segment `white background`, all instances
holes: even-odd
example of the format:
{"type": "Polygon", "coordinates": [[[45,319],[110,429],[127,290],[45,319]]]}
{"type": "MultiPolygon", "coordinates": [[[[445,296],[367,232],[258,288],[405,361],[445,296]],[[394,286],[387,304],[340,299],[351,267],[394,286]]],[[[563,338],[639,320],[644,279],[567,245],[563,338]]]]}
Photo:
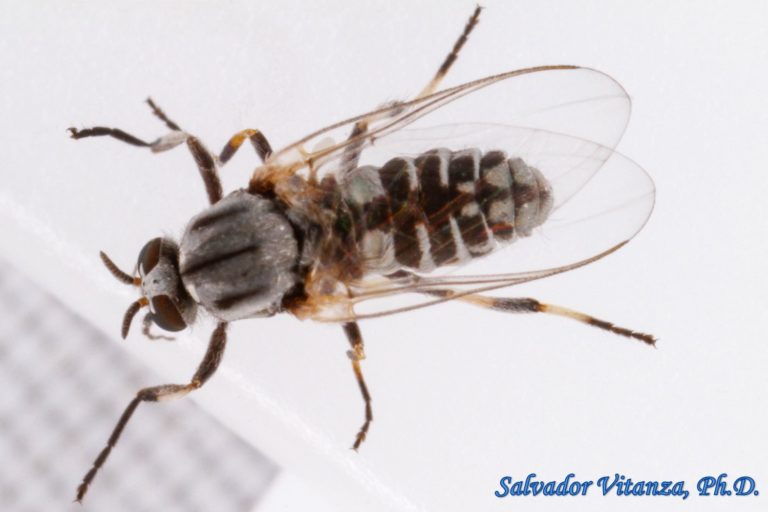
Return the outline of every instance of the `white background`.
{"type": "MultiPolygon", "coordinates": [[[[346,356],[342,329],[277,318],[233,324],[226,362],[216,378],[193,398],[287,469],[301,477],[309,495],[324,495],[337,509],[398,510],[561,510],[566,507],[595,510],[765,509],[768,490],[766,300],[766,195],[768,191],[768,8],[764,2],[513,2],[484,2],[487,9],[446,85],[529,65],[572,63],[604,70],[626,87],[633,99],[633,118],[619,149],[647,169],[657,184],[657,205],[649,224],[625,249],[590,267],[510,291],[581,310],[660,337],[657,350],[558,318],[511,317],[456,304],[363,324],[368,357],[363,367],[374,398],[375,423],[359,455],[348,449],[362,419],[362,404],[346,356]],[[699,476],[722,473],[755,477],[763,496],[738,498],[604,498],[594,489],[587,498],[494,498],[500,476],[525,477],[530,471],[549,481],[572,473],[588,481],[616,471],[637,480],[685,480],[692,494],[699,476]]],[[[97,251],[104,248],[122,267],[130,267],[143,242],[162,233],[181,234],[185,220],[205,206],[205,196],[190,157],[181,149],[159,156],[109,140],[69,141],[67,126],[114,125],[150,140],[164,131],[142,102],[150,93],[177,122],[217,150],[232,133],[246,127],[260,127],[278,147],[316,127],[420,90],[457,36],[475,5],[471,2],[271,3],[249,2],[108,5],[57,3],[3,4],[0,26],[0,217],[3,255],[117,339],[121,315],[133,296],[101,268],[97,251]]],[[[201,324],[174,344],[149,343],[134,333],[123,346],[175,382],[187,380],[202,352],[211,326],[201,324]]],[[[256,159],[246,147],[222,176],[227,191],[244,184],[256,159]]],[[[115,397],[115,415],[128,397],[115,397]]]]}

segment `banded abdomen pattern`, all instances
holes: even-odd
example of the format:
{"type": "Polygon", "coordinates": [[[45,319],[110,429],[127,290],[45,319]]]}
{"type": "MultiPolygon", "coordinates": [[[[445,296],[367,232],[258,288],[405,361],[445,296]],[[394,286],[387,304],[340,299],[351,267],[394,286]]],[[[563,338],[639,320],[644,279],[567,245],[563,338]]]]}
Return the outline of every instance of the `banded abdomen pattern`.
{"type": "Polygon", "coordinates": [[[483,153],[477,149],[458,151],[435,149],[414,158],[394,158],[381,167],[363,166],[344,176],[340,184],[341,195],[351,214],[354,226],[354,235],[364,271],[385,274],[405,268],[420,272],[428,272],[440,266],[459,263],[489,253],[500,243],[509,243],[517,237],[528,236],[534,228],[545,221],[553,205],[552,188],[542,174],[519,158],[509,158],[502,150],[483,153]]]}

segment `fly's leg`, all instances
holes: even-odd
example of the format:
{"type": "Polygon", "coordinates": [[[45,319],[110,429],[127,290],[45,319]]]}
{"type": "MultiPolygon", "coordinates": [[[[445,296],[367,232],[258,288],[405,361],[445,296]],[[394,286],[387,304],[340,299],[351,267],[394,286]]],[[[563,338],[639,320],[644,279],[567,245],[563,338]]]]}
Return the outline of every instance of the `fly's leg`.
{"type": "Polygon", "coordinates": [[[478,5],[473,13],[468,20],[462,33],[455,43],[451,51],[445,59],[431,80],[418,95],[415,99],[419,99],[429,95],[436,91],[440,83],[447,74],[451,67],[456,61],[461,50],[467,41],[470,34],[478,23],[481,12],[483,8],[478,5]]]}
{"type": "Polygon", "coordinates": [[[142,323],[142,334],[149,339],[153,341],[162,340],[169,341],[173,341],[176,339],[174,337],[162,335],[154,335],[151,331],[153,324],[152,315],[153,314],[149,313],[144,316],[142,323]]]}
{"type": "Polygon", "coordinates": [[[254,129],[245,129],[232,136],[222,150],[218,158],[221,165],[226,164],[246,140],[250,141],[261,161],[264,162],[272,153],[272,148],[268,141],[261,131],[254,129]]]}
{"type": "Polygon", "coordinates": [[[345,323],[343,328],[352,349],[346,353],[352,362],[352,367],[362,395],[365,405],[365,420],[357,435],[354,443],[352,449],[357,450],[365,439],[369,429],[370,424],[373,420],[371,401],[371,397],[363,377],[360,365],[360,361],[365,359],[364,346],[362,336],[359,328],[356,322],[345,323]]]}
{"type": "Polygon", "coordinates": [[[149,97],[147,102],[155,116],[159,118],[171,131],[166,135],[151,142],[147,142],[120,129],[98,126],[80,130],[73,127],[68,129],[72,138],[76,140],[89,137],[108,136],[129,144],[140,147],[146,147],[157,153],[169,150],[181,144],[186,143],[197,165],[205,186],[208,197],[211,204],[218,202],[223,196],[221,183],[218,176],[217,167],[214,157],[197,138],[185,132],[162,111],[149,97]]]}
{"type": "Polygon", "coordinates": [[[368,126],[371,119],[367,118],[356,122],[347,140],[340,162],[340,176],[353,170],[358,167],[359,160],[361,155],[363,145],[365,138],[364,136],[368,129],[368,126]]]}
{"type": "MultiPolygon", "coordinates": [[[[478,5],[468,20],[462,33],[456,41],[450,52],[444,60],[430,81],[414,99],[417,100],[425,97],[435,92],[437,88],[457,59],[460,52],[467,41],[470,34],[478,23],[482,7],[478,5]]],[[[354,126],[347,140],[348,144],[345,148],[340,167],[344,171],[351,170],[357,167],[364,139],[370,123],[377,118],[370,117],[358,121],[354,126]]],[[[388,112],[386,117],[393,117],[401,113],[401,109],[393,109],[388,112]]],[[[382,108],[389,106],[385,104],[382,108]]]]}
{"type": "Polygon", "coordinates": [[[109,136],[126,143],[141,147],[148,147],[154,152],[162,152],[173,148],[186,141],[190,136],[179,127],[176,123],[169,119],[165,113],[155,104],[150,97],[146,101],[152,110],[153,114],[161,120],[172,132],[152,142],[147,142],[122,130],[115,128],[97,126],[80,130],[73,127],[68,128],[72,138],[77,140],[83,138],[101,136],[109,136]]]}
{"type": "Polygon", "coordinates": [[[111,451],[115,446],[126,425],[141,402],[156,402],[181,398],[190,392],[201,387],[216,371],[222,358],[226,343],[226,331],[227,323],[223,322],[218,324],[212,335],[205,355],[196,372],[188,384],[169,384],[145,388],[139,391],[136,396],[129,404],[118,421],[104,448],[95,460],[92,467],[84,477],[81,484],[77,487],[76,501],[81,502],[98,471],[105,462],[111,451]]]}
{"type": "Polygon", "coordinates": [[[502,298],[473,294],[464,294],[458,291],[443,289],[435,289],[423,293],[434,296],[450,299],[454,297],[458,300],[484,308],[509,313],[546,313],[565,317],[626,337],[639,340],[651,346],[655,346],[656,338],[652,335],[617,326],[610,322],[593,317],[589,315],[560,306],[543,303],[531,298],[502,298]]]}
{"type": "Polygon", "coordinates": [[[202,144],[196,137],[189,136],[186,141],[196,163],[202,179],[204,183],[210,204],[214,204],[220,200],[223,196],[223,189],[219,178],[216,164],[213,156],[202,144]]]}
{"type": "MultiPolygon", "coordinates": [[[[263,163],[272,153],[272,149],[270,144],[267,139],[261,131],[256,129],[245,129],[232,136],[220,153],[218,157],[218,164],[221,166],[225,165],[237,151],[247,138],[251,142],[257,154],[263,163]]],[[[172,130],[177,131],[181,131],[177,124],[166,117],[165,113],[150,99],[147,100],[155,115],[163,121],[172,130]]]]}
{"type": "Polygon", "coordinates": [[[171,131],[182,131],[178,124],[169,119],[162,109],[157,106],[151,98],[147,98],[146,102],[150,107],[154,115],[160,119],[171,131]]]}

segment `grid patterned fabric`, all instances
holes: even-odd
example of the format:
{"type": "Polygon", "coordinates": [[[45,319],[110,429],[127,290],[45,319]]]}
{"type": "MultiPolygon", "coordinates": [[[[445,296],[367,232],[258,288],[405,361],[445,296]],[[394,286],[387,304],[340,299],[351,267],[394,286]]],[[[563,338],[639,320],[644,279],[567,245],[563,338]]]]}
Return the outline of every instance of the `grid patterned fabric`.
{"type": "Polygon", "coordinates": [[[73,511],[147,512],[252,511],[277,471],[276,466],[238,438],[189,400],[139,408],[109,459],[95,479],[82,506],[72,503],[76,487],[104,444],[123,408],[140,387],[161,381],[75,314],[0,261],[0,414],[0,509],[4,512],[73,511]]]}

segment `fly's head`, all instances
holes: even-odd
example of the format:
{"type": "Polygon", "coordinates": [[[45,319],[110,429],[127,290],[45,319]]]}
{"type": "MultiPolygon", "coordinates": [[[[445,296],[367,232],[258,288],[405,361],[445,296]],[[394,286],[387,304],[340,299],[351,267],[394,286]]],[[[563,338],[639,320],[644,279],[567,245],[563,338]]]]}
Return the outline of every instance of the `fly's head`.
{"type": "Polygon", "coordinates": [[[123,318],[122,333],[123,339],[127,336],[132,320],[141,307],[148,307],[149,311],[145,319],[145,325],[154,324],[167,331],[181,331],[194,321],[197,311],[197,305],[184,288],[179,271],[179,246],[171,239],[158,237],[147,242],[139,254],[134,275],[123,273],[102,251],[101,258],[112,274],[123,282],[139,287],[141,291],[141,297],[130,305],[123,318]]]}

